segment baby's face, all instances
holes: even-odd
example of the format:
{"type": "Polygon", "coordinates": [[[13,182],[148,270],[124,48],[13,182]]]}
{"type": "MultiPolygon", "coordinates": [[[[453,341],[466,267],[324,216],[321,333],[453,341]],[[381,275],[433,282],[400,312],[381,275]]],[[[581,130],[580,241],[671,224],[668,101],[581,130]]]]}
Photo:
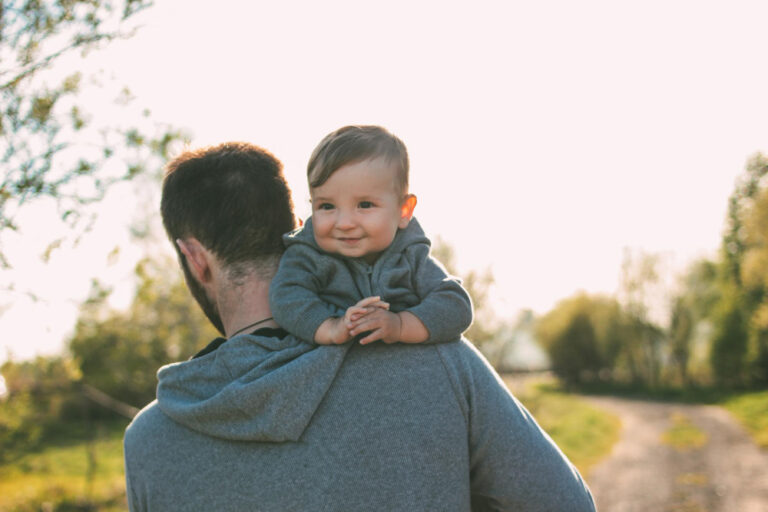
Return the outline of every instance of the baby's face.
{"type": "Polygon", "coordinates": [[[381,157],[345,165],[332,174],[324,184],[311,190],[314,235],[317,243],[324,251],[349,257],[361,258],[372,264],[376,259],[392,242],[398,228],[406,227],[410,219],[410,212],[404,212],[402,198],[398,192],[396,167],[381,157]]]}

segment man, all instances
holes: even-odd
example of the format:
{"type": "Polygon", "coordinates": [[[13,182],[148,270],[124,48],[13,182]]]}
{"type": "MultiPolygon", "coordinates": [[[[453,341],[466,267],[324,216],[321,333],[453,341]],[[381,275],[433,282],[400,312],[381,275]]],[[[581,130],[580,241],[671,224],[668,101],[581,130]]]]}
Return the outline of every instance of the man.
{"type": "Polygon", "coordinates": [[[279,162],[268,151],[240,142],[186,153],[168,164],[161,207],[164,224],[178,254],[189,288],[210,320],[224,334],[188,361],[160,369],[157,400],[146,407],[125,431],[125,457],[128,499],[131,510],[185,511],[430,510],[595,511],[591,494],[576,470],[521,405],[508,392],[494,371],[467,341],[430,345],[387,344],[318,346],[294,338],[272,321],[267,292],[283,250],[281,235],[294,227],[291,199],[279,162]]]}

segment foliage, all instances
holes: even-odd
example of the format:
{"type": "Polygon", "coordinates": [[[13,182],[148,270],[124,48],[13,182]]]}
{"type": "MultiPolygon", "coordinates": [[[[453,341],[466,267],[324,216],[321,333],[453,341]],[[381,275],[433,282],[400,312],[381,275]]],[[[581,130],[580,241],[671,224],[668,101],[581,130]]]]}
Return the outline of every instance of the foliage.
{"type": "Polygon", "coordinates": [[[88,423],[59,423],[59,432],[55,437],[46,439],[44,446],[33,449],[26,447],[22,454],[11,463],[0,463],[0,511],[30,511],[49,510],[54,511],[77,510],[127,510],[123,467],[122,436],[128,420],[88,423]]]}
{"type": "Polygon", "coordinates": [[[714,373],[719,382],[730,385],[750,384],[768,384],[768,185],[768,157],[758,153],[749,160],[744,173],[740,177],[730,198],[726,226],[722,247],[722,294],[714,317],[717,333],[713,341],[711,361],[714,373]]]}
{"type": "Polygon", "coordinates": [[[697,379],[709,380],[711,374],[709,360],[703,348],[705,344],[711,344],[711,328],[714,324],[714,317],[723,292],[719,263],[709,259],[700,259],[691,263],[680,278],[678,288],[670,301],[670,313],[667,331],[670,358],[669,379],[688,388],[697,379]]]}
{"type": "Polygon", "coordinates": [[[744,384],[745,377],[748,334],[746,330],[746,321],[740,298],[732,292],[725,295],[719,304],[714,316],[715,330],[711,346],[710,361],[713,372],[719,384],[729,386],[736,386],[744,384]]]}
{"type": "Polygon", "coordinates": [[[677,366],[677,370],[679,373],[680,382],[687,386],[689,382],[688,365],[691,354],[691,340],[693,336],[694,326],[694,319],[692,309],[683,297],[677,297],[674,301],[671,314],[669,332],[670,351],[673,364],[677,366]]]}
{"type": "Polygon", "coordinates": [[[680,279],[679,286],[672,295],[663,281],[660,267],[663,261],[659,255],[627,252],[623,262],[619,294],[610,313],[611,336],[602,336],[595,311],[609,311],[597,299],[581,294],[561,302],[538,322],[537,337],[550,355],[555,372],[569,384],[587,384],[601,380],[615,384],[641,386],[652,389],[666,388],[672,385],[695,388],[713,382],[727,389],[764,386],[768,383],[768,157],[758,153],[749,160],[729,199],[726,225],[719,257],[715,260],[704,259],[693,262],[680,279]]]}
{"type": "Polygon", "coordinates": [[[37,358],[36,360],[16,363],[10,361],[3,364],[0,370],[6,382],[7,392],[0,404],[0,464],[18,456],[20,449],[37,446],[44,436],[54,429],[57,421],[76,415],[81,408],[81,404],[75,384],[77,373],[71,362],[63,358],[37,358]]]}
{"type": "Polygon", "coordinates": [[[91,300],[84,305],[69,344],[70,350],[86,383],[119,400],[135,406],[140,406],[152,400],[155,395],[157,369],[164,364],[191,357],[217,334],[190,295],[175,263],[169,260],[155,261],[144,258],[136,267],[138,286],[133,302],[126,312],[107,309],[105,290],[95,285],[91,300]]]}
{"type": "MultiPolygon", "coordinates": [[[[111,184],[138,176],[153,157],[165,158],[168,145],[181,136],[178,132],[148,123],[148,110],[136,115],[129,107],[133,99],[128,89],[119,90],[109,107],[119,109],[115,116],[95,99],[104,92],[104,77],[86,75],[86,55],[116,39],[132,36],[134,15],[152,5],[150,0],[2,0],[0,7],[0,129],[0,160],[3,170],[0,180],[0,232],[19,229],[17,215],[30,204],[42,198],[54,199],[57,203],[61,217],[70,227],[87,229],[87,205],[101,199],[111,184]],[[99,82],[89,86],[90,79],[99,82]]],[[[0,248],[0,265],[7,267],[9,263],[0,248]]]]}
{"type": "Polygon", "coordinates": [[[623,355],[632,380],[636,382],[644,382],[652,387],[659,386],[662,362],[662,345],[665,340],[660,328],[654,324],[652,317],[659,316],[658,310],[665,301],[659,296],[664,294],[660,274],[661,257],[657,254],[646,253],[641,251],[635,254],[627,249],[625,251],[621,274],[619,299],[628,318],[630,329],[626,330],[623,355]]]}
{"type": "Polygon", "coordinates": [[[458,275],[462,280],[462,285],[468,292],[472,300],[474,317],[472,325],[463,335],[481,349],[481,350],[498,335],[501,327],[497,319],[489,298],[490,289],[494,282],[493,274],[487,269],[481,272],[474,270],[460,275],[456,268],[454,248],[444,240],[438,238],[432,246],[432,256],[442,263],[450,275],[458,275]]]}
{"type": "Polygon", "coordinates": [[[622,351],[622,336],[626,330],[627,320],[617,301],[611,298],[580,293],[559,303],[548,313],[538,320],[536,327],[536,338],[549,355],[553,371],[569,385],[577,384],[598,379],[606,371],[610,371],[622,351]]]}

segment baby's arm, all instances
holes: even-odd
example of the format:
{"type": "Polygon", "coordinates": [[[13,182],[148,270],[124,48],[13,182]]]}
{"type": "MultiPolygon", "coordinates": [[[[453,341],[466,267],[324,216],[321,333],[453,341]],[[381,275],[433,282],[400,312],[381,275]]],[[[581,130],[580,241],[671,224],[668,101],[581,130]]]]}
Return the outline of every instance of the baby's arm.
{"type": "Polygon", "coordinates": [[[405,311],[417,317],[428,332],[427,342],[432,343],[448,342],[457,340],[470,325],[473,317],[472,304],[468,293],[461,285],[459,280],[449,275],[441,264],[429,255],[429,246],[421,245],[409,247],[407,255],[414,273],[414,281],[417,295],[421,298],[421,302],[405,311]]]}
{"type": "Polygon", "coordinates": [[[319,295],[322,285],[320,278],[328,270],[322,267],[324,259],[319,257],[311,248],[297,244],[289,247],[282,256],[278,270],[270,285],[269,296],[272,315],[277,323],[299,338],[308,341],[315,341],[320,326],[334,317],[343,317],[344,309],[323,300],[319,295]]]}
{"type": "Polygon", "coordinates": [[[429,256],[429,247],[425,244],[411,247],[406,255],[414,274],[415,292],[421,299],[420,303],[404,311],[396,313],[383,309],[368,309],[365,315],[348,325],[349,331],[352,336],[370,331],[359,343],[366,344],[378,340],[388,343],[400,342],[407,343],[435,343],[456,341],[472,322],[472,308],[471,299],[458,280],[448,275],[440,263],[429,256]]]}

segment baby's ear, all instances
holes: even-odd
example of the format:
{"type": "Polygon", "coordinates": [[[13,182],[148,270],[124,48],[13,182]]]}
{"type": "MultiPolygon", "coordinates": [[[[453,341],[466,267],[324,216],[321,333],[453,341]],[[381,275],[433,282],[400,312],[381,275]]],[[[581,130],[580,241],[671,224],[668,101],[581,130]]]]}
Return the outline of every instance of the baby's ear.
{"type": "Polygon", "coordinates": [[[404,200],[401,209],[401,216],[399,224],[399,228],[403,229],[407,227],[413,215],[413,212],[417,203],[417,197],[412,194],[408,194],[404,200]]]}

